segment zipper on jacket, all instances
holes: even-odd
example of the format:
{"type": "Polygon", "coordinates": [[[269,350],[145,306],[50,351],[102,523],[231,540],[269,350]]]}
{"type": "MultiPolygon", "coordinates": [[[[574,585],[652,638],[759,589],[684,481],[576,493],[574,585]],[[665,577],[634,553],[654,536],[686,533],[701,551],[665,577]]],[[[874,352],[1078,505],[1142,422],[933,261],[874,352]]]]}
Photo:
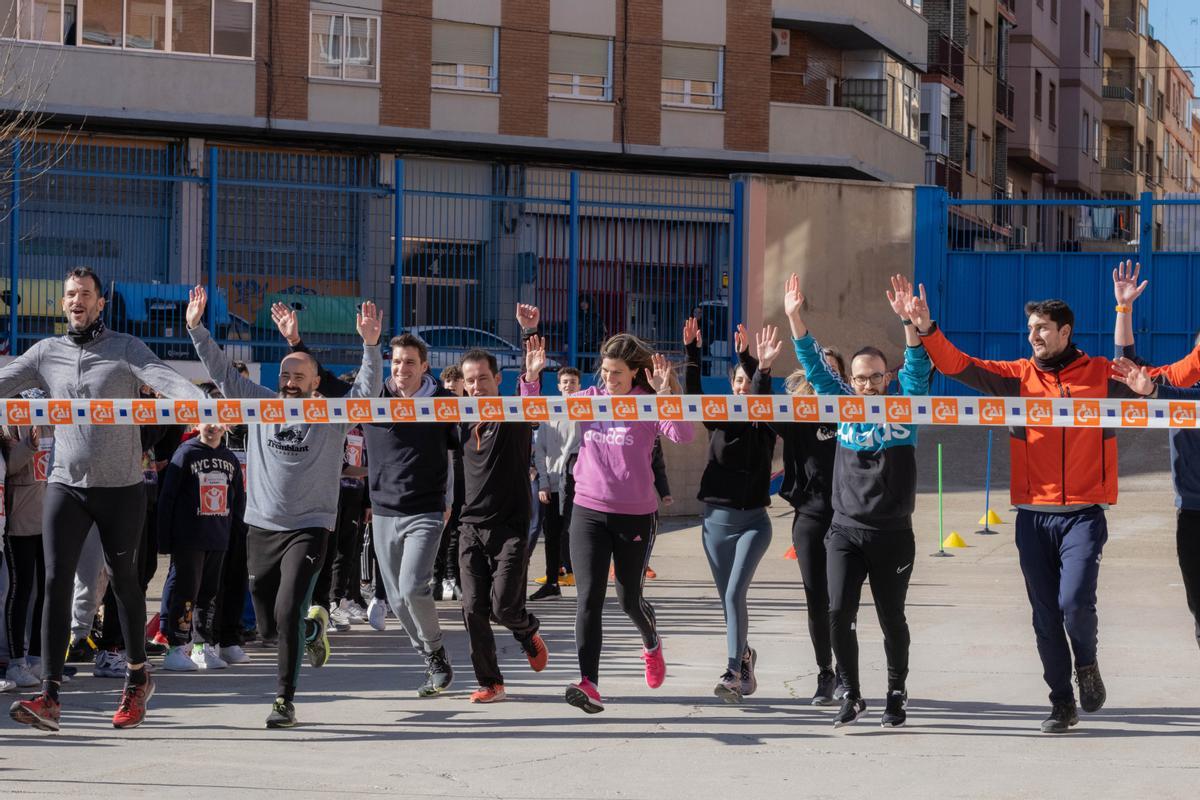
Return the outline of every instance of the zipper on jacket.
{"type": "MultiPolygon", "coordinates": [[[[1062,446],[1060,462],[1061,472],[1061,485],[1062,505],[1067,505],[1066,478],[1066,471],[1065,467],[1066,455],[1066,438],[1067,428],[1062,428],[1062,446]]],[[[1070,391],[1061,381],[1059,372],[1055,372],[1055,379],[1059,389],[1060,397],[1065,398],[1071,397],[1070,391]]]]}

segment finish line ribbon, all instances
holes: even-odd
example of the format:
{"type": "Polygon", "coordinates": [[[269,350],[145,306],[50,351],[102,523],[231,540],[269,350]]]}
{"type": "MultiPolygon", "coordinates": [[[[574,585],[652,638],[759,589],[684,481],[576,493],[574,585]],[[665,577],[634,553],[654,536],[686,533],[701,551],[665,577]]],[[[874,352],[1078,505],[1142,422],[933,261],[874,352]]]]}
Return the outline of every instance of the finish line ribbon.
{"type": "Polygon", "coordinates": [[[650,395],[614,396],[610,395],[566,397],[402,398],[153,400],[49,399],[0,401],[0,419],[10,425],[284,424],[466,422],[537,422],[553,420],[586,421],[683,421],[842,422],[960,426],[1087,427],[1108,428],[1197,428],[1198,404],[1194,401],[908,396],[650,395]]]}

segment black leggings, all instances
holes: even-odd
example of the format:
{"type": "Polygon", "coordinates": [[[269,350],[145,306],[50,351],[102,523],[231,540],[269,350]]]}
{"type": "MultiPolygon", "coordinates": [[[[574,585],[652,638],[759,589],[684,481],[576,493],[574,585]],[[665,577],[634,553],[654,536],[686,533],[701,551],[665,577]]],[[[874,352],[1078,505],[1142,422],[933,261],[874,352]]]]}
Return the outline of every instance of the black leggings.
{"type": "Polygon", "coordinates": [[[212,626],[215,615],[213,605],[220,588],[221,572],[225,551],[177,550],[172,556],[175,580],[170,600],[167,624],[163,626],[171,646],[183,646],[193,642],[193,630],[197,634],[194,640],[215,643],[212,626]]]}
{"type": "Polygon", "coordinates": [[[1197,644],[1200,645],[1200,511],[1179,510],[1177,520],[1177,554],[1186,594],[1187,603],[1194,619],[1197,644]]]}
{"type": "Polygon", "coordinates": [[[126,645],[128,664],[139,665],[145,662],[145,643],[146,605],[139,572],[146,500],[144,484],[140,483],[125,487],[74,487],[51,482],[46,489],[43,512],[44,545],[46,560],[46,602],[42,623],[42,649],[46,682],[60,683],[71,627],[75,574],[81,549],[93,524],[97,525],[126,645]]]}
{"type": "Polygon", "coordinates": [[[344,487],[340,491],[335,533],[336,548],[332,555],[329,601],[333,604],[345,599],[362,604],[360,563],[362,540],[362,523],[364,508],[365,489],[361,487],[354,488],[344,487]]]}
{"type": "Polygon", "coordinates": [[[321,634],[305,615],[312,602],[312,593],[327,547],[331,531],[319,528],[284,531],[271,531],[251,526],[247,538],[247,558],[250,588],[260,635],[265,639],[278,637],[277,664],[277,695],[291,701],[294,697],[304,651],[303,644],[321,634]]]}
{"type": "Polygon", "coordinates": [[[656,531],[655,514],[631,515],[601,512],[575,505],[571,520],[570,545],[578,595],[575,632],[581,675],[597,684],[603,632],[603,608],[607,590],[607,573],[611,562],[614,568],[616,593],[622,609],[638,629],[645,647],[652,648],[658,644],[654,611],[643,595],[643,583],[656,531]]]}
{"type": "Polygon", "coordinates": [[[830,669],[832,664],[832,651],[829,610],[829,598],[825,538],[831,524],[830,517],[818,518],[811,517],[795,512],[792,528],[792,540],[802,577],[809,631],[818,669],[823,670],[830,669]]]}
{"type": "Polygon", "coordinates": [[[861,697],[858,644],[856,626],[863,582],[869,578],[876,611],[883,635],[888,677],[888,691],[904,690],[909,661],[910,634],[905,615],[905,601],[914,561],[915,543],[912,529],[883,531],[853,528],[833,523],[826,540],[832,644],[843,682],[850,696],[861,697]]]}
{"type": "Polygon", "coordinates": [[[32,605],[28,656],[39,657],[41,653],[40,631],[45,591],[45,572],[42,536],[17,536],[5,535],[4,539],[5,555],[9,573],[9,581],[5,608],[7,632],[11,660],[22,659],[26,654],[25,640],[27,632],[26,621],[32,605]]]}
{"type": "Polygon", "coordinates": [[[563,538],[566,533],[563,514],[560,508],[560,493],[554,492],[549,495],[549,503],[541,503],[541,518],[546,564],[546,583],[557,585],[560,570],[564,566],[562,557],[563,547],[563,538]]]}
{"type": "Polygon", "coordinates": [[[213,634],[221,647],[242,646],[242,621],[248,582],[246,539],[245,526],[236,522],[232,527],[229,546],[222,562],[219,594],[216,603],[213,634]]]}

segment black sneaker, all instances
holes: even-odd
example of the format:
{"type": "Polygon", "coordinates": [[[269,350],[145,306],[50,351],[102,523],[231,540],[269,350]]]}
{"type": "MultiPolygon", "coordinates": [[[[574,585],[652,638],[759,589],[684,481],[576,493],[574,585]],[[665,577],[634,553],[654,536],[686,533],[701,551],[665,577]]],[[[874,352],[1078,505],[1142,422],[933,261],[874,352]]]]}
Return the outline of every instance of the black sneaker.
{"type": "Polygon", "coordinates": [[[841,707],[834,720],[834,727],[838,728],[852,724],[865,714],[868,707],[862,698],[847,694],[844,699],[841,707]]]}
{"type": "Polygon", "coordinates": [[[742,685],[740,675],[735,673],[731,670],[727,669],[720,677],[714,689],[714,695],[727,703],[734,704],[740,703],[743,697],[741,689],[742,685]]]}
{"type": "Polygon", "coordinates": [[[165,655],[168,650],[168,646],[152,640],[147,640],[145,644],[145,652],[147,656],[160,656],[165,655]]]}
{"type": "Polygon", "coordinates": [[[277,697],[272,706],[272,709],[266,720],[267,729],[290,728],[296,726],[296,719],[294,705],[291,701],[287,701],[282,697],[277,697]]]}
{"type": "Polygon", "coordinates": [[[907,692],[902,690],[891,690],[887,696],[885,709],[881,719],[881,726],[887,728],[896,728],[904,726],[906,722],[906,714],[907,692]]]}
{"type": "Polygon", "coordinates": [[[453,679],[453,670],[444,647],[426,657],[426,681],[418,690],[418,696],[423,697],[432,697],[439,694],[450,686],[453,679]]]}
{"type": "Polygon", "coordinates": [[[757,656],[757,652],[748,645],[744,653],[740,667],[740,672],[741,692],[742,696],[749,696],[754,694],[757,690],[757,681],[755,671],[757,656]]]}
{"type": "Polygon", "coordinates": [[[1063,733],[1068,732],[1069,728],[1078,724],[1078,716],[1074,701],[1065,703],[1054,703],[1049,717],[1041,723],[1041,732],[1046,733],[1063,733]]]}
{"type": "Polygon", "coordinates": [[[562,596],[561,589],[557,583],[546,583],[540,587],[527,598],[531,601],[536,601],[548,598],[558,598],[562,596]]]}
{"type": "Polygon", "coordinates": [[[97,649],[91,637],[87,636],[80,638],[73,636],[67,651],[66,660],[67,663],[94,663],[97,649]]]}
{"type": "Polygon", "coordinates": [[[1079,687],[1079,700],[1082,710],[1089,713],[1095,712],[1102,708],[1106,700],[1106,689],[1099,671],[1098,663],[1085,667],[1079,667],[1076,672],[1076,680],[1079,687]]]}
{"type": "Polygon", "coordinates": [[[833,705],[836,701],[834,694],[837,683],[837,679],[835,673],[830,669],[822,669],[819,673],[817,680],[817,687],[811,701],[811,705],[816,706],[828,706],[833,705]]]}
{"type": "Polygon", "coordinates": [[[847,688],[843,682],[840,671],[835,667],[836,683],[833,692],[833,697],[835,701],[843,701],[847,693],[847,688]]]}

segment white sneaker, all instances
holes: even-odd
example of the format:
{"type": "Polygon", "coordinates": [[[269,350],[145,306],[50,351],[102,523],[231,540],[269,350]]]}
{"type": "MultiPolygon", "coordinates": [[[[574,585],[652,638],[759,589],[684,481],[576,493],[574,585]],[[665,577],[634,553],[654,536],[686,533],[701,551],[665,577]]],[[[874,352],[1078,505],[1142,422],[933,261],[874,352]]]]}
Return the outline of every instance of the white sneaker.
{"type": "Polygon", "coordinates": [[[189,657],[187,646],[171,646],[168,650],[163,662],[162,667],[165,671],[180,672],[186,672],[197,671],[200,666],[189,657]]]}
{"type": "Polygon", "coordinates": [[[3,678],[0,678],[0,693],[7,692],[17,688],[17,685],[13,682],[3,678]]]}
{"type": "Polygon", "coordinates": [[[44,677],[42,665],[42,660],[40,656],[27,656],[25,658],[26,665],[29,670],[40,682],[44,677]]]}
{"type": "Polygon", "coordinates": [[[94,673],[94,677],[125,678],[127,670],[127,663],[124,651],[114,650],[100,650],[96,654],[94,673]]]}
{"type": "Polygon", "coordinates": [[[332,607],[329,613],[330,627],[333,631],[344,632],[350,630],[350,618],[347,609],[341,603],[332,607]]]}
{"type": "Polygon", "coordinates": [[[456,600],[461,598],[461,591],[457,583],[449,579],[445,579],[442,585],[442,596],[443,600],[456,600]]]}
{"type": "Polygon", "coordinates": [[[386,601],[376,598],[372,598],[367,610],[367,620],[371,627],[378,631],[382,631],[386,630],[386,618],[390,610],[386,601]]]}
{"type": "Polygon", "coordinates": [[[351,622],[354,623],[362,623],[366,622],[367,611],[355,601],[351,601],[343,600],[351,622]]]}
{"type": "Polygon", "coordinates": [[[22,688],[28,688],[36,686],[40,684],[40,678],[31,671],[23,658],[21,659],[12,661],[7,668],[5,678],[17,687],[22,688]]]}
{"type": "Polygon", "coordinates": [[[242,647],[236,645],[220,647],[218,652],[221,659],[230,665],[251,663],[251,659],[242,647]]]}
{"type": "Polygon", "coordinates": [[[228,668],[229,664],[218,655],[216,649],[210,644],[205,644],[195,643],[192,648],[191,659],[199,668],[207,670],[216,670],[228,668]]]}

